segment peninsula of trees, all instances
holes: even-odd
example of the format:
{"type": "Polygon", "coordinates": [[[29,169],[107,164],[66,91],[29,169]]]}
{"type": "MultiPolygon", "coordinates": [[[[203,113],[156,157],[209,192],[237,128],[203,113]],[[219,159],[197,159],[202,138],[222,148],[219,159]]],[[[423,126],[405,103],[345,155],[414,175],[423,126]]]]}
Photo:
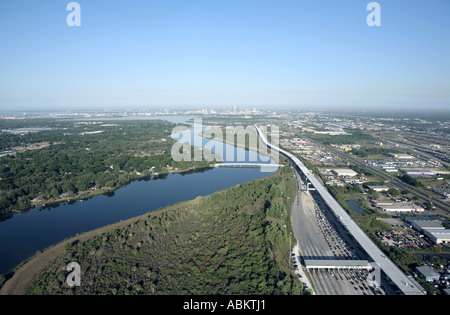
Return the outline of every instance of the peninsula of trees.
{"type": "Polygon", "coordinates": [[[149,213],[110,231],[82,241],[72,239],[67,241],[62,253],[48,265],[43,266],[27,289],[27,294],[189,294],[200,295],[223,294],[301,294],[301,284],[289,269],[290,251],[290,232],[289,209],[296,188],[291,168],[284,168],[280,171],[267,177],[190,201],[184,202],[149,213]],[[65,268],[70,262],[77,262],[81,268],[81,286],[69,287],[66,282],[67,272],[65,268]]]}
{"type": "Polygon", "coordinates": [[[174,162],[171,157],[171,149],[175,141],[170,136],[172,130],[176,125],[166,121],[156,120],[126,121],[86,121],[33,119],[16,121],[0,120],[0,127],[4,131],[0,133],[0,150],[7,153],[0,157],[0,215],[10,215],[14,211],[22,211],[35,207],[69,200],[85,198],[114,190],[135,179],[145,177],[208,167],[210,162],[205,161],[195,162],[174,162]]]}

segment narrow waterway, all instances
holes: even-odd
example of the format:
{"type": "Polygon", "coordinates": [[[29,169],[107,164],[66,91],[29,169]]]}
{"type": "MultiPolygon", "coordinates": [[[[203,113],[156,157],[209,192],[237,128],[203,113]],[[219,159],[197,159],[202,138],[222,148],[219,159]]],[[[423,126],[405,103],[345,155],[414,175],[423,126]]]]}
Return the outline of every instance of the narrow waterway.
{"type": "MultiPolygon", "coordinates": [[[[18,264],[32,256],[38,251],[46,248],[78,233],[86,232],[109,224],[141,215],[160,208],[232,187],[238,184],[258,179],[273,173],[276,169],[266,170],[262,173],[260,169],[232,169],[214,168],[183,174],[172,174],[135,181],[121,188],[110,194],[97,196],[87,200],[81,200],[70,203],[64,203],[54,207],[36,208],[24,214],[17,214],[7,220],[0,222],[0,274],[5,274],[13,270],[18,264]]],[[[255,153],[258,161],[267,162],[267,158],[256,153],[246,151],[239,153],[238,149],[220,142],[202,138],[197,136],[192,128],[187,131],[188,135],[174,135],[175,139],[185,140],[190,138],[195,146],[199,144],[221,154],[227,150],[235,150],[233,161],[240,161],[235,158],[245,156],[245,161],[254,161],[255,153]]]]}

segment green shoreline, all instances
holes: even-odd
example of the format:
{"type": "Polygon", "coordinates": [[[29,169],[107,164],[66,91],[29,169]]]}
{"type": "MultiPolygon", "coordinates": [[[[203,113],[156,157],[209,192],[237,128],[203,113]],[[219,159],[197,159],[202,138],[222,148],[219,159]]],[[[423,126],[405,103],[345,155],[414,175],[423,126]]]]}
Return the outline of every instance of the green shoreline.
{"type": "MultiPolygon", "coordinates": [[[[235,226],[244,227],[240,233],[246,230],[247,226],[253,226],[259,234],[254,239],[249,235],[241,237],[249,238],[249,243],[243,242],[242,247],[251,248],[250,244],[259,244],[266,255],[257,254],[248,248],[249,252],[262,257],[260,263],[262,267],[268,264],[276,271],[273,279],[267,280],[272,285],[266,290],[273,290],[279,294],[283,294],[275,288],[274,279],[286,285],[286,294],[299,292],[299,283],[292,275],[287,267],[289,258],[284,253],[290,252],[287,231],[290,227],[290,222],[286,220],[287,228],[283,233],[281,222],[277,222],[279,215],[278,211],[290,211],[289,200],[280,200],[278,196],[280,189],[288,196],[292,184],[289,170],[285,168],[264,178],[224,190],[205,197],[183,202],[145,214],[141,216],[117,223],[75,236],[53,246],[31,258],[15,269],[13,277],[7,281],[1,290],[0,294],[29,294],[29,283],[36,280],[35,276],[41,272],[69,250],[74,249],[78,252],[83,252],[83,243],[88,249],[90,242],[97,242],[101,239],[109,238],[112,234],[117,235],[118,231],[126,229],[143,229],[143,222],[158,226],[157,221],[166,224],[174,224],[175,232],[178,224],[182,225],[184,219],[192,223],[201,220],[197,228],[201,229],[206,225],[211,224],[211,216],[218,216],[225,220],[230,220],[228,226],[221,223],[214,227],[214,231],[224,226],[234,231],[235,226]],[[240,201],[235,202],[227,201],[228,195],[238,196],[241,188],[251,195],[255,191],[272,187],[272,191],[264,196],[260,195],[251,202],[249,197],[241,196],[247,203],[240,201]],[[209,208],[213,206],[222,205],[228,215],[209,208]],[[238,222],[245,219],[247,225],[241,226],[238,222]],[[272,203],[273,207],[268,207],[266,203],[272,203]],[[233,219],[227,219],[230,214],[233,219]],[[261,245],[263,242],[271,245],[261,245]],[[191,222],[191,216],[195,219],[191,222]]],[[[196,240],[200,244],[212,242],[219,242],[223,239],[212,234],[196,240]]],[[[199,266],[205,267],[210,258],[203,259],[203,253],[198,260],[199,266]]],[[[48,270],[37,279],[39,287],[43,287],[42,276],[47,277],[51,274],[48,270]]],[[[91,294],[93,293],[83,293],[67,290],[67,286],[63,294],[91,294]]],[[[231,264],[235,258],[229,258],[226,253],[223,258],[231,264]]],[[[165,272],[170,273],[171,268],[160,271],[160,275],[166,276],[165,272]]],[[[260,260],[254,260],[252,255],[248,258],[252,265],[260,260]]],[[[108,246],[108,242],[97,248],[101,251],[108,246]]],[[[242,279],[241,286],[249,285],[247,279],[242,279]]],[[[163,241],[164,246],[171,246],[169,241],[163,241]]],[[[172,251],[163,251],[162,254],[171,255],[172,251]]],[[[221,249],[214,248],[210,251],[215,253],[221,249]]],[[[112,246],[119,246],[112,240],[112,246]]],[[[179,247],[175,247],[174,253],[177,253],[179,247]]],[[[61,273],[55,275],[61,280],[61,273]]],[[[115,249],[109,254],[116,255],[115,249]]],[[[196,248],[195,244],[186,245],[196,248]]],[[[227,246],[234,246],[234,241],[227,246]]],[[[143,293],[139,291],[133,290],[134,293],[143,293]]],[[[233,271],[235,267],[227,267],[233,271]]],[[[45,294],[49,293],[37,292],[37,294],[45,294]]],[[[235,250],[241,250],[238,245],[235,250]]],[[[150,294],[147,290],[143,294],[150,294]]],[[[171,231],[166,229],[166,234],[171,231]]],[[[148,248],[153,251],[153,246],[148,248]]],[[[181,259],[184,255],[177,257],[181,259]]],[[[290,220],[287,214],[286,219],[290,220]]],[[[190,237],[190,233],[185,234],[190,237]]]]}

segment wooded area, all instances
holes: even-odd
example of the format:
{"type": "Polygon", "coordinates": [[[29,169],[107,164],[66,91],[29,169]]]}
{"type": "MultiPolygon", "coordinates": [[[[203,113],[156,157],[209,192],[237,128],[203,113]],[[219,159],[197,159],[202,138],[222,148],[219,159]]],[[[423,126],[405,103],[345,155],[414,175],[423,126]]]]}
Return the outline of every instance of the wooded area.
{"type": "Polygon", "coordinates": [[[0,121],[1,130],[14,130],[11,128],[45,126],[53,130],[30,133],[22,135],[0,132],[0,142],[3,150],[18,146],[21,150],[14,156],[5,156],[0,159],[0,214],[10,214],[13,210],[22,211],[37,205],[84,197],[113,190],[135,179],[152,175],[197,168],[207,168],[210,162],[205,161],[199,162],[173,161],[171,157],[171,149],[175,141],[169,136],[175,125],[166,121],[149,120],[143,121],[80,122],[74,121],[41,120],[36,119],[19,122],[0,121]],[[49,146],[39,149],[33,149],[33,143],[48,142],[49,146]]]}
{"type": "Polygon", "coordinates": [[[292,195],[295,188],[291,169],[285,168],[277,173],[266,178],[248,183],[148,214],[147,219],[141,219],[124,227],[83,242],[76,242],[66,246],[66,252],[40,273],[27,292],[31,294],[185,294],[204,295],[227,294],[300,294],[302,284],[287,270],[290,257],[289,240],[289,222],[282,222],[271,216],[290,212],[285,208],[290,202],[286,197],[292,195]],[[71,288],[65,283],[68,272],[64,268],[73,260],[81,265],[81,286],[71,288]],[[282,192],[286,199],[281,199],[282,192]]]}

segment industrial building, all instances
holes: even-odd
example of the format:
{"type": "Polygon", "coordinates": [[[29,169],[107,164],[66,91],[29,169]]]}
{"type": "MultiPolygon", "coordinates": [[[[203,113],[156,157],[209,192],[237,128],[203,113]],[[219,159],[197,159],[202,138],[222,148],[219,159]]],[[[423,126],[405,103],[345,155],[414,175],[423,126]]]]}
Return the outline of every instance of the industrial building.
{"type": "Polygon", "coordinates": [[[415,157],[411,155],[405,154],[393,154],[393,156],[397,159],[408,160],[415,159],[415,157]]]}
{"type": "Polygon", "coordinates": [[[382,165],[381,167],[384,171],[389,172],[398,172],[398,169],[396,167],[389,165],[382,165]]]}
{"type": "Polygon", "coordinates": [[[446,243],[446,244],[450,243],[450,229],[424,229],[423,231],[425,236],[426,236],[435,243],[438,244],[446,243]]]}
{"type": "Polygon", "coordinates": [[[440,221],[434,220],[428,218],[418,217],[408,217],[404,219],[415,229],[421,232],[423,232],[426,237],[436,244],[446,243],[450,243],[450,229],[445,229],[445,228],[440,221]]]}
{"type": "Polygon", "coordinates": [[[440,276],[439,274],[430,267],[426,265],[422,266],[420,266],[416,268],[416,271],[424,277],[426,281],[428,281],[439,280],[440,276]]]}
{"type": "Polygon", "coordinates": [[[1,157],[10,156],[14,156],[15,158],[16,154],[16,151],[12,150],[6,150],[8,151],[4,151],[0,152],[0,159],[1,157]]]}
{"type": "Polygon", "coordinates": [[[385,186],[378,186],[368,185],[367,187],[372,190],[376,191],[377,192],[385,192],[389,190],[389,187],[385,186]]]}
{"type": "Polygon", "coordinates": [[[380,209],[387,212],[424,212],[425,210],[424,208],[415,204],[405,203],[394,203],[391,205],[386,205],[380,206],[380,209]]]}
{"type": "Polygon", "coordinates": [[[433,176],[437,175],[435,173],[428,170],[421,170],[407,169],[403,169],[402,172],[407,175],[412,176],[433,176]]]}
{"type": "Polygon", "coordinates": [[[391,206],[395,203],[393,201],[379,200],[372,200],[371,202],[373,206],[381,208],[381,207],[386,206],[391,206]]]}
{"type": "Polygon", "coordinates": [[[445,229],[441,222],[427,218],[419,217],[408,217],[404,219],[407,222],[415,229],[421,232],[426,229],[439,229],[443,230],[445,229]]]}
{"type": "Polygon", "coordinates": [[[333,169],[332,171],[335,175],[340,176],[345,176],[352,177],[357,176],[358,173],[350,169],[333,169]]]}

